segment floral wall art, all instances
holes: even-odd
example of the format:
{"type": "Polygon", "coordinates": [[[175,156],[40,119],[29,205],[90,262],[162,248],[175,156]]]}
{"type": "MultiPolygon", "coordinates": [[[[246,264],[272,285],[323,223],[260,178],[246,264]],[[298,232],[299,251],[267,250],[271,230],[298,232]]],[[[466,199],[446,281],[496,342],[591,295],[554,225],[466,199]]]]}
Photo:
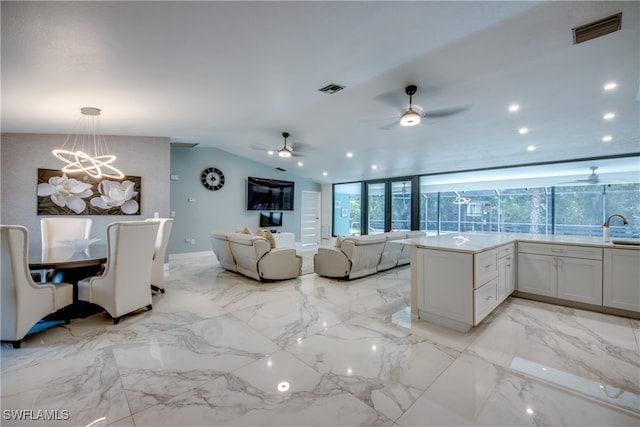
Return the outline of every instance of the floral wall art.
{"type": "Polygon", "coordinates": [[[96,179],[83,173],[70,175],[59,170],[49,169],[38,169],[38,181],[37,192],[38,206],[37,211],[38,215],[140,215],[141,176],[125,176],[122,180],[102,179],[96,179]]]}

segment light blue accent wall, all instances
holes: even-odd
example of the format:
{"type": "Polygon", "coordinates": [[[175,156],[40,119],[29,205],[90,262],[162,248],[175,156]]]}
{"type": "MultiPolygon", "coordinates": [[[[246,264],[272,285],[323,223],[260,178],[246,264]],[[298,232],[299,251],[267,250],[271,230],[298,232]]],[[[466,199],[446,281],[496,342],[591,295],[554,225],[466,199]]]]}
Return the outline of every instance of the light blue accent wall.
{"type": "MultiPolygon", "coordinates": [[[[275,179],[295,181],[294,211],[283,211],[283,225],[278,231],[295,233],[297,242],[301,241],[301,191],[321,191],[320,184],[296,176],[288,171],[283,173],[272,167],[237,156],[215,148],[171,148],[171,174],[180,177],[170,183],[170,199],[171,211],[175,213],[174,222],[168,248],[170,254],[194,252],[211,250],[209,236],[212,231],[233,231],[238,227],[248,227],[253,234],[259,227],[259,212],[246,210],[247,176],[275,179]],[[210,191],[201,184],[200,173],[210,167],[220,168],[225,177],[225,184],[220,190],[210,191]],[[187,243],[185,239],[195,239],[195,244],[187,243]],[[194,201],[188,202],[191,197],[194,201]]],[[[292,168],[298,167],[292,162],[292,168]]]]}

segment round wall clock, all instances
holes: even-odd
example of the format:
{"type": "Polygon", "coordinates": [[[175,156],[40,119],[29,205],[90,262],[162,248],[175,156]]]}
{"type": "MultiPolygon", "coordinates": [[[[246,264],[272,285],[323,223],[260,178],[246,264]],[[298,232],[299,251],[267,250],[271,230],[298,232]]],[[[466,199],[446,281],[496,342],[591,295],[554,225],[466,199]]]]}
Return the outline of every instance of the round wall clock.
{"type": "Polygon", "coordinates": [[[208,189],[213,191],[221,189],[223,187],[225,180],[223,173],[219,169],[211,167],[213,168],[208,168],[202,171],[201,176],[201,181],[204,186],[208,189]]]}

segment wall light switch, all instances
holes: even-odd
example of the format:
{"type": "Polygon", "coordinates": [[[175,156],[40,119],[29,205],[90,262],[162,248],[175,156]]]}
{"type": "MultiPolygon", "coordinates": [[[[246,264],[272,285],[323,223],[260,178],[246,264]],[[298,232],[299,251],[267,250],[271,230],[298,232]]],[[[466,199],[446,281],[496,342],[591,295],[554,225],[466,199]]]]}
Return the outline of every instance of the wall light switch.
{"type": "Polygon", "coordinates": [[[171,211],[170,214],[171,217],[174,218],[176,217],[176,213],[175,211],[171,211]]]}
{"type": "Polygon", "coordinates": [[[170,178],[172,181],[176,181],[179,180],[179,175],[175,174],[171,174],[170,177],[170,178]]]}

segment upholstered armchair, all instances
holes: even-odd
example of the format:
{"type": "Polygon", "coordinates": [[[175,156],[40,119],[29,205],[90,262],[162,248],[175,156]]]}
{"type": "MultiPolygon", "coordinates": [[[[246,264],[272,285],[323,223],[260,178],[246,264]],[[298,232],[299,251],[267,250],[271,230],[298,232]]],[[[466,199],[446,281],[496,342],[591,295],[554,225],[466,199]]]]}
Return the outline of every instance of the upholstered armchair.
{"type": "Polygon", "coordinates": [[[124,221],[108,224],[107,229],[108,257],[105,269],[101,275],[81,280],[78,284],[78,299],[82,301],[97,304],[107,311],[113,319],[113,323],[117,324],[122,316],[142,308],[152,309],[152,296],[149,288],[151,281],[151,270],[160,221],[124,221]]]}
{"type": "MultiPolygon", "coordinates": [[[[28,232],[25,227],[16,225],[0,225],[1,239],[0,255],[1,262],[1,340],[12,342],[14,348],[19,348],[22,340],[31,328],[41,319],[73,303],[73,285],[64,283],[54,284],[36,284],[30,274],[28,264],[28,232]]],[[[69,324],[69,319],[65,318],[65,323],[69,324]]]]}
{"type": "Polygon", "coordinates": [[[165,261],[168,243],[171,230],[172,229],[173,219],[169,218],[150,218],[145,221],[155,221],[160,223],[156,239],[151,270],[151,286],[152,290],[164,293],[165,289],[164,260],[165,261]]]}

